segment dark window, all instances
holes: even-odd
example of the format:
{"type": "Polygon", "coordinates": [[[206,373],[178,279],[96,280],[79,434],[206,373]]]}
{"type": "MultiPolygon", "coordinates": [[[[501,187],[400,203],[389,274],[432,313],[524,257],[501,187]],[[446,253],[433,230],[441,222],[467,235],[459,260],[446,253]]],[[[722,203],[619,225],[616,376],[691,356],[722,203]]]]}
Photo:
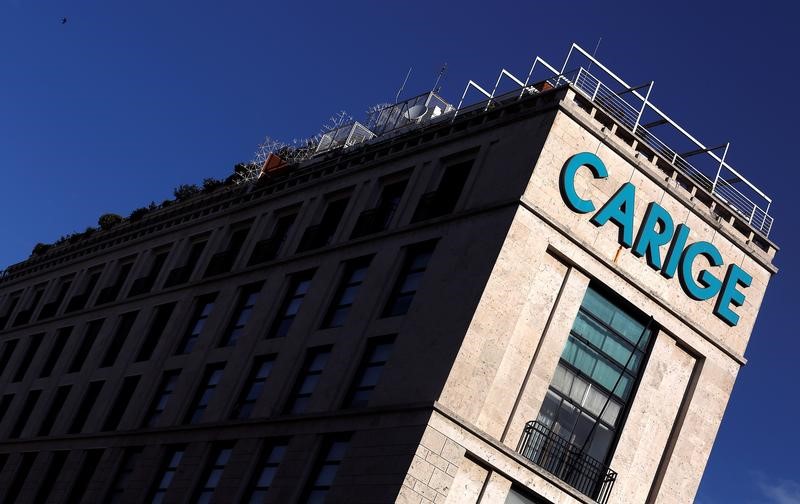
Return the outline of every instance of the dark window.
{"type": "Polygon", "coordinates": [[[43,296],[45,289],[45,285],[41,285],[36,287],[32,298],[27,309],[18,312],[13,325],[14,327],[26,324],[31,320],[32,316],[43,296]]]}
{"type": "Polygon", "coordinates": [[[233,450],[233,443],[229,442],[215,446],[211,454],[209,461],[210,465],[207,466],[201,479],[203,486],[198,489],[195,501],[198,504],[207,504],[212,502],[214,493],[218,486],[223,474],[225,467],[229,461],[233,450]]]}
{"type": "Polygon", "coordinates": [[[174,393],[178,380],[180,374],[180,370],[171,370],[164,373],[157,393],[152,402],[143,424],[144,427],[154,427],[167,407],[170,397],[174,393]]]}
{"type": "Polygon", "coordinates": [[[64,385],[57,388],[56,392],[48,410],[43,420],[38,432],[38,436],[45,436],[49,435],[67,399],[72,386],[70,385],[64,385]]]}
{"type": "Polygon", "coordinates": [[[386,229],[394,216],[404,193],[408,180],[402,180],[402,181],[391,183],[383,187],[380,197],[375,208],[364,211],[359,216],[351,236],[353,238],[364,236],[382,231],[386,229]]]}
{"type": "Polygon", "coordinates": [[[314,271],[306,271],[292,275],[284,300],[279,310],[276,320],[274,321],[268,334],[268,338],[272,338],[285,337],[288,333],[295,318],[309,289],[313,277],[314,271]]]}
{"type": "Polygon", "coordinates": [[[95,305],[99,305],[109,303],[116,300],[133,266],[133,262],[126,262],[120,266],[114,283],[100,290],[95,305]]]}
{"type": "Polygon", "coordinates": [[[209,317],[213,309],[217,293],[200,297],[196,299],[193,313],[183,338],[178,348],[177,354],[185,354],[190,353],[196,344],[209,317]]]}
{"type": "Polygon", "coordinates": [[[11,359],[18,344],[19,340],[16,339],[12,340],[7,340],[4,345],[2,352],[0,355],[0,375],[2,375],[11,359]]]}
{"type": "Polygon", "coordinates": [[[409,247],[404,263],[383,313],[383,317],[397,316],[406,314],[419,287],[435,247],[435,242],[426,242],[409,247]]]}
{"type": "Polygon", "coordinates": [[[331,346],[315,348],[308,350],[303,366],[295,384],[293,391],[286,405],[285,412],[295,414],[306,412],[311,397],[318,383],[323,370],[331,353],[331,346]]]}
{"type": "Polygon", "coordinates": [[[310,504],[323,503],[326,499],[330,489],[335,481],[336,475],[349,447],[349,441],[350,435],[337,435],[326,439],[323,444],[315,469],[310,478],[303,502],[310,504]]]}
{"type": "Polygon", "coordinates": [[[143,451],[143,447],[130,447],[125,449],[123,456],[108,492],[103,502],[110,504],[117,504],[123,500],[124,492],[143,451]]]}
{"type": "Polygon", "coordinates": [[[103,381],[93,381],[95,382],[90,382],[71,424],[68,430],[69,435],[81,432],[88,417],[103,387],[104,383],[103,381]]]}
{"type": "Polygon", "coordinates": [[[14,397],[13,393],[9,394],[5,394],[0,399],[0,424],[9,410],[9,409],[14,397]]]}
{"type": "Polygon", "coordinates": [[[297,215],[295,212],[290,214],[279,217],[274,228],[271,236],[256,243],[248,264],[249,265],[259,264],[271,260],[277,256],[282,246],[288,237],[297,215]]]}
{"type": "Polygon", "coordinates": [[[358,291],[365,278],[372,257],[354,259],[347,263],[339,286],[323,323],[323,327],[340,327],[344,324],[351,307],[355,300],[358,291]]]}
{"type": "Polygon", "coordinates": [[[152,262],[150,269],[146,276],[138,278],[133,282],[129,291],[128,296],[130,297],[148,293],[152,289],[159,274],[169,254],[169,251],[164,251],[156,254],[152,262]]]}
{"type": "Polygon", "coordinates": [[[308,227],[305,231],[302,237],[297,251],[302,252],[322,247],[330,243],[336,231],[347,206],[348,202],[348,198],[341,198],[329,202],[319,223],[308,227]]]}
{"type": "Polygon", "coordinates": [[[173,313],[176,303],[172,302],[156,306],[155,313],[149,328],[138,352],[135,361],[138,362],[145,361],[150,359],[173,313]]]}
{"type": "Polygon", "coordinates": [[[103,430],[106,431],[117,429],[126,409],[134,394],[140,380],[141,376],[138,375],[134,376],[128,376],[124,378],[122,385],[116,396],[112,407],[103,425],[103,430]]]}
{"type": "Polygon", "coordinates": [[[111,341],[101,362],[100,368],[113,366],[127,338],[138,315],[138,310],[121,315],[116,329],[112,337],[111,341]]]}
{"type": "Polygon", "coordinates": [[[81,502],[88,488],[92,478],[98,466],[103,453],[100,448],[95,450],[87,450],[83,462],[80,464],[78,473],[74,481],[73,486],[65,502],[72,503],[76,503],[81,502]]]}
{"type": "Polygon", "coordinates": [[[59,358],[63,353],[73,329],[73,326],[58,328],[54,341],[39,375],[42,378],[50,376],[57,363],[59,358]]]}
{"type": "Polygon", "coordinates": [[[350,407],[363,407],[367,405],[371,395],[378,382],[384,367],[388,361],[392,351],[394,340],[394,335],[375,338],[372,338],[368,341],[365,353],[356,375],[348,397],[347,404],[350,407]]]}
{"type": "Polygon", "coordinates": [[[91,295],[101,275],[102,270],[96,270],[88,273],[88,278],[84,286],[83,292],[80,294],[74,295],[70,300],[65,311],[67,313],[83,309],[91,295]]]}
{"type": "Polygon", "coordinates": [[[184,266],[178,267],[170,271],[164,285],[165,288],[188,282],[198,262],[207,243],[205,240],[194,242],[191,246],[186,262],[184,266]]]}
{"type": "Polygon", "coordinates": [[[22,409],[15,423],[8,436],[11,439],[19,438],[24,428],[28,423],[31,414],[37,403],[42,391],[40,390],[33,390],[28,393],[22,409]]]}
{"type": "Polygon", "coordinates": [[[22,455],[16,471],[2,502],[12,503],[16,503],[23,487],[27,477],[30,472],[38,453],[36,452],[25,452],[22,455]]]}
{"type": "Polygon", "coordinates": [[[184,419],[184,423],[195,424],[201,421],[206,410],[213,397],[216,388],[222,379],[224,364],[212,364],[207,367],[202,381],[202,385],[196,393],[191,408],[184,419]]]}
{"type": "Polygon", "coordinates": [[[231,418],[243,420],[250,417],[257,401],[261,395],[266,381],[270,374],[274,363],[275,356],[263,356],[255,359],[248,378],[236,403],[231,414],[231,418]]]}
{"type": "Polygon", "coordinates": [[[45,504],[51,493],[65,463],[70,451],[54,451],[52,455],[46,471],[38,486],[38,490],[33,501],[34,504],[45,504]]]}
{"type": "Polygon", "coordinates": [[[421,198],[412,220],[413,222],[438,217],[452,212],[458,201],[470,172],[473,160],[471,160],[448,166],[445,170],[438,187],[435,191],[424,194],[421,198]]]}
{"type": "Polygon", "coordinates": [[[68,369],[70,373],[80,371],[84,364],[104,323],[104,319],[98,319],[89,322],[86,326],[83,337],[68,369]]]}
{"type": "Polygon", "coordinates": [[[13,377],[12,382],[18,382],[22,380],[27,372],[30,365],[41,345],[44,334],[42,333],[33,335],[28,338],[28,344],[21,361],[13,377]]]}
{"type": "Polygon", "coordinates": [[[219,346],[234,346],[238,341],[244,331],[259,297],[262,286],[261,282],[249,285],[242,288],[239,294],[238,301],[231,319],[221,340],[219,346]]]}
{"type": "Polygon", "coordinates": [[[160,469],[157,475],[157,478],[150,493],[149,500],[152,504],[161,504],[164,500],[167,492],[173,480],[184,454],[185,446],[173,446],[168,449],[165,455],[160,469]]]}
{"type": "Polygon", "coordinates": [[[14,294],[8,300],[5,314],[0,319],[0,330],[3,330],[20,300],[21,294],[14,294]]]}
{"type": "Polygon", "coordinates": [[[229,272],[235,263],[237,258],[250,230],[249,224],[244,227],[240,227],[232,231],[229,241],[225,250],[212,256],[205,271],[204,276],[207,277],[229,272]]]}
{"type": "Polygon", "coordinates": [[[41,320],[55,316],[61,306],[72,283],[72,278],[61,278],[56,297],[50,302],[45,304],[39,314],[38,319],[41,320]]]}
{"type": "Polygon", "coordinates": [[[274,441],[276,442],[267,443],[259,458],[259,462],[244,500],[248,504],[265,504],[267,493],[270,488],[287,449],[288,443],[285,441],[274,441]]]}

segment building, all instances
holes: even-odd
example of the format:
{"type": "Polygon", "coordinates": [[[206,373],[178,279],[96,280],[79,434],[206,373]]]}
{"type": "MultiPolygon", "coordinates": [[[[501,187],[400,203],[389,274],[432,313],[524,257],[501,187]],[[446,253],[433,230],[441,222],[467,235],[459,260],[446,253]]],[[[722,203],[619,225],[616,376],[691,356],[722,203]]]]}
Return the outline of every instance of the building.
{"type": "Polygon", "coordinates": [[[649,102],[650,88],[632,89],[576,45],[567,62],[588,58],[602,82],[583,66],[559,71],[537,58],[527,81],[502,73],[515,89],[489,92],[471,83],[486,98],[470,107],[451,107],[433,92],[386,109],[369,125],[345,125],[288,165],[288,149],[266,161],[259,181],[230,186],[152,212],[11,266],[0,280],[0,499],[4,502],[137,502],[674,503],[693,501],[774,265],[768,199],[734,170],[717,150],[704,147],[649,102]],[[681,154],[655,136],[671,126],[694,146],[681,154]],[[533,73],[552,72],[541,81],[533,73]]]}

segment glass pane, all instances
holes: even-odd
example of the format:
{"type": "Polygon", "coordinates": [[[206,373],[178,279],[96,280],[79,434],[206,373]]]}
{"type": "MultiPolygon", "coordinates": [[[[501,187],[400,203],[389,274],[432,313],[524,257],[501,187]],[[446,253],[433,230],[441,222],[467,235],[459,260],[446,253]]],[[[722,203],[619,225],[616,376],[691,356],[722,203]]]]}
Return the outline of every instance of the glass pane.
{"type": "Polygon", "coordinates": [[[277,472],[277,467],[265,467],[262,471],[258,479],[257,485],[260,487],[266,487],[270,486],[277,472]]]}
{"type": "Polygon", "coordinates": [[[298,392],[300,394],[311,394],[315,388],[319,380],[320,375],[310,375],[304,379],[298,392]]]}
{"type": "Polygon", "coordinates": [[[349,305],[353,303],[357,294],[359,286],[350,286],[345,288],[338,302],[339,305],[349,305]]]}
{"type": "Polygon", "coordinates": [[[363,282],[368,268],[367,266],[364,266],[354,269],[351,275],[349,279],[349,283],[363,282]]]}
{"type": "Polygon", "coordinates": [[[610,425],[615,426],[621,410],[621,405],[614,401],[609,401],[604,412],[603,413],[601,418],[610,425]]]}
{"type": "Polygon", "coordinates": [[[328,325],[330,327],[338,327],[343,326],[345,322],[349,311],[349,306],[347,307],[339,308],[333,311],[330,317],[328,325]]]}
{"type": "MultiPolygon", "coordinates": [[[[630,347],[615,335],[609,335],[602,344],[601,349],[610,357],[622,366],[624,367],[627,365],[633,349],[630,347]]],[[[635,364],[632,358],[631,363],[627,369],[634,369],[635,364]]]]}
{"type": "Polygon", "coordinates": [[[208,317],[213,309],[214,303],[206,303],[202,308],[200,312],[200,317],[208,317]]]}
{"type": "Polygon", "coordinates": [[[213,469],[210,473],[207,481],[205,486],[208,488],[215,488],[218,484],[222,474],[222,469],[213,469]]]}
{"type": "Polygon", "coordinates": [[[271,359],[266,361],[262,362],[256,374],[256,378],[263,379],[268,377],[275,361],[271,359]]]}
{"type": "Polygon", "coordinates": [[[374,387],[378,382],[384,365],[378,365],[376,366],[372,366],[365,368],[361,377],[358,384],[362,387],[374,387]]]}
{"type": "Polygon", "coordinates": [[[255,490],[251,495],[248,504],[262,504],[266,501],[267,490],[255,490]]]}
{"type": "Polygon", "coordinates": [[[557,390],[565,394],[568,394],[571,388],[574,375],[571,371],[567,370],[560,362],[555,371],[551,386],[557,390]]]}
{"type": "Polygon", "coordinates": [[[317,477],[315,482],[315,486],[329,486],[333,483],[338,469],[338,465],[323,465],[320,470],[317,477]]]}
{"type": "Polygon", "coordinates": [[[404,278],[399,291],[403,293],[415,292],[418,288],[422,278],[424,274],[423,272],[418,272],[414,273],[410,273],[404,278]]]}
{"type": "Polygon", "coordinates": [[[410,266],[410,269],[415,270],[422,269],[426,268],[432,254],[432,251],[417,252],[412,259],[410,266]]]}
{"type": "Polygon", "coordinates": [[[594,386],[589,389],[584,402],[583,405],[588,412],[596,416],[599,415],[607,400],[608,396],[597,388],[594,386]]]}
{"type": "Polygon", "coordinates": [[[329,352],[320,352],[315,355],[309,367],[309,371],[321,371],[324,367],[326,363],[329,356],[329,352]]]}
{"type": "Polygon", "coordinates": [[[340,461],[343,459],[349,444],[349,441],[336,441],[331,445],[330,449],[326,458],[327,461],[340,461]]]}
{"type": "Polygon", "coordinates": [[[315,490],[310,493],[306,504],[324,504],[326,499],[327,494],[327,490],[315,490]]]}
{"type": "Polygon", "coordinates": [[[598,425],[595,430],[591,443],[588,449],[588,454],[592,457],[599,461],[604,462],[610,448],[611,443],[613,439],[613,432],[601,425],[598,425]]]}
{"type": "Polygon", "coordinates": [[[377,345],[373,349],[372,354],[370,360],[372,362],[383,362],[388,361],[394,343],[382,343],[377,345]]]}
{"type": "Polygon", "coordinates": [[[302,303],[303,298],[293,298],[288,304],[286,309],[283,316],[295,316],[298,311],[302,303]]]}
{"type": "Polygon", "coordinates": [[[561,404],[557,414],[556,421],[553,429],[555,433],[559,434],[563,437],[568,438],[577,420],[577,413],[574,407],[565,401],[564,400],[561,404]]]}
{"type": "Polygon", "coordinates": [[[225,449],[221,450],[218,456],[216,461],[216,465],[226,465],[228,462],[230,458],[232,451],[232,449],[225,449]]]}
{"type": "Polygon", "coordinates": [[[309,401],[309,397],[299,397],[295,399],[292,405],[290,412],[294,414],[301,413],[307,409],[309,401]]]}
{"type": "Polygon", "coordinates": [[[610,325],[610,323],[616,310],[614,306],[609,303],[605,298],[589,287],[586,292],[585,296],[582,302],[582,307],[590,312],[600,320],[610,325]]]}
{"type": "Polygon", "coordinates": [[[570,391],[570,398],[578,404],[582,404],[589,384],[585,379],[578,377],[577,376],[573,382],[572,387],[570,391]]]}
{"type": "Polygon", "coordinates": [[[270,453],[268,460],[269,463],[279,463],[282,459],[287,448],[285,445],[279,445],[274,447],[273,447],[270,453]]]}
{"type": "Polygon", "coordinates": [[[561,400],[557,395],[550,391],[548,391],[538,415],[537,420],[551,428],[560,405],[561,400]]]}
{"type": "Polygon", "coordinates": [[[308,279],[307,280],[303,280],[298,283],[295,289],[294,294],[297,295],[306,294],[310,286],[311,281],[312,280],[308,279]]]}
{"type": "Polygon", "coordinates": [[[644,326],[640,323],[621,311],[616,311],[610,324],[612,328],[621,334],[626,339],[634,345],[638,342],[641,336],[643,341],[646,341],[647,335],[642,336],[644,326]]]}

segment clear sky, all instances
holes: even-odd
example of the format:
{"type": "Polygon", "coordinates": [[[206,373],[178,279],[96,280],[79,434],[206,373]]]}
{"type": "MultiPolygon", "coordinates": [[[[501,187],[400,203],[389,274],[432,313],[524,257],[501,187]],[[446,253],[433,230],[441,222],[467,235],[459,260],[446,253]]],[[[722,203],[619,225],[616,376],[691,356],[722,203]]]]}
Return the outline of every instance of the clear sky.
{"type": "Polygon", "coordinates": [[[443,62],[449,67],[441,93],[456,103],[468,79],[491,86],[502,66],[524,76],[535,54],[560,64],[573,40],[592,50],[601,36],[598,58],[634,85],[655,80],[652,101],[709,145],[732,141],[728,160],[774,199],[774,239],[782,249],[776,261],[781,270],[771,284],[747,353],[749,362],[741,372],[698,495],[701,504],[741,502],[800,504],[800,448],[797,362],[800,346],[794,312],[798,299],[797,237],[791,207],[800,183],[792,151],[798,146],[798,123],[797,8],[786,7],[791,2],[658,2],[645,9],[642,2],[332,2],[198,1],[0,0],[0,173],[2,177],[0,266],[26,259],[33,245],[94,225],[102,212],[127,214],[134,208],[169,197],[175,185],[228,175],[234,163],[249,159],[265,134],[285,140],[315,134],[328,117],[343,108],[358,119],[371,104],[392,101],[410,66],[414,68],[405,90],[415,93],[430,89],[443,62]]]}

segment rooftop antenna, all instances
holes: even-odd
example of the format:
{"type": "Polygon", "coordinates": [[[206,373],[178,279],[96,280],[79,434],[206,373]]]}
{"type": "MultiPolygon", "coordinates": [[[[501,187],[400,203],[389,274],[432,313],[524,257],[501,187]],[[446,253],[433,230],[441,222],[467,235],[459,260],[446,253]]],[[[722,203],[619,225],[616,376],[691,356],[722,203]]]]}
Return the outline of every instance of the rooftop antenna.
{"type": "Polygon", "coordinates": [[[435,83],[433,88],[433,92],[437,93],[439,92],[441,88],[440,83],[441,79],[442,81],[446,75],[447,71],[447,63],[445,62],[441,68],[438,75],[435,83]]]}
{"type": "Polygon", "coordinates": [[[395,105],[398,101],[399,97],[405,86],[409,77],[413,67],[410,67],[404,80],[403,83],[398,91],[396,95],[395,101],[395,105]]]}
{"type": "MultiPolygon", "coordinates": [[[[602,40],[602,36],[601,38],[600,36],[595,47],[593,51],[592,56],[593,58],[596,57],[596,54],[599,48],[600,44],[602,40]]],[[[587,67],[587,71],[591,69],[592,63],[592,61],[590,61],[587,67]]]]}

